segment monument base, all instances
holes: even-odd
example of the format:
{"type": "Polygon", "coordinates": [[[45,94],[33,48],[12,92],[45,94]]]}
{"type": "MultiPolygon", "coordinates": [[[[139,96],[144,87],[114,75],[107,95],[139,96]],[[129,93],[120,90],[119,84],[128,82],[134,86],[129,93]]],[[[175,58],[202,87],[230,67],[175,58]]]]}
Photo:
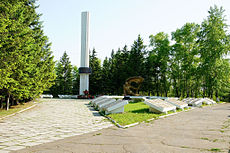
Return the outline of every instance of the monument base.
{"type": "Polygon", "coordinates": [[[86,90],[89,91],[89,74],[85,74],[84,73],[80,74],[80,88],[79,95],[84,95],[84,91],[86,90]]]}

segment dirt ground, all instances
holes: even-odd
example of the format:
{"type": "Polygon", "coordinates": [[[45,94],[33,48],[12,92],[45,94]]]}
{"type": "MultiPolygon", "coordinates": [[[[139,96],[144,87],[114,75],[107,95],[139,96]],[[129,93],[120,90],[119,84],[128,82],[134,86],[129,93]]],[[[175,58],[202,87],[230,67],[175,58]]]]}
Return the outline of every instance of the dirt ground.
{"type": "Polygon", "coordinates": [[[220,104],[213,106],[207,106],[202,108],[198,108],[172,116],[147,123],[143,123],[139,125],[125,129],[120,129],[115,126],[95,132],[78,136],[70,137],[65,139],[28,148],[14,152],[21,153],[72,153],[70,152],[79,153],[165,153],[179,153],[216,152],[230,152],[230,103],[225,104],[220,104]]]}

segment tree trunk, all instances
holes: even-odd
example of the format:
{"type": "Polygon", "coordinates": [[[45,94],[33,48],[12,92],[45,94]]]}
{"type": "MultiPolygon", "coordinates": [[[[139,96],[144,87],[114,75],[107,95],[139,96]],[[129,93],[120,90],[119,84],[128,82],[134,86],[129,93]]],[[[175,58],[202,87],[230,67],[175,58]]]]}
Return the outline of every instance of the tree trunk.
{"type": "Polygon", "coordinates": [[[176,87],[176,97],[179,97],[179,94],[178,87],[176,87]]]}
{"type": "Polygon", "coordinates": [[[189,92],[189,87],[188,83],[186,83],[187,85],[186,84],[187,96],[186,95],[187,99],[189,96],[190,90],[189,92]]]}
{"type": "Polygon", "coordinates": [[[19,104],[19,100],[17,98],[15,101],[16,106],[17,105],[19,104]]]}
{"type": "Polygon", "coordinates": [[[11,96],[9,102],[10,100],[10,106],[14,106],[14,100],[13,96],[11,96]]]}
{"type": "Polygon", "coordinates": [[[6,102],[6,110],[9,110],[10,102],[10,95],[11,94],[7,93],[6,102]]]}
{"type": "Polygon", "coordinates": [[[3,98],[1,98],[0,103],[0,109],[3,109],[3,98]]]}
{"type": "Polygon", "coordinates": [[[158,81],[159,80],[155,79],[156,88],[157,96],[159,96],[159,90],[158,81]]]}
{"type": "Polygon", "coordinates": [[[206,94],[205,90],[206,90],[204,86],[203,88],[203,99],[205,96],[205,92],[206,94]]]}
{"type": "Polygon", "coordinates": [[[218,96],[218,91],[217,89],[215,95],[216,97],[216,101],[219,102],[219,97],[218,99],[219,94],[218,96]]]}
{"type": "Polygon", "coordinates": [[[7,99],[6,104],[6,110],[9,110],[10,101],[9,103],[10,99],[7,95],[6,101],[7,99]]]}

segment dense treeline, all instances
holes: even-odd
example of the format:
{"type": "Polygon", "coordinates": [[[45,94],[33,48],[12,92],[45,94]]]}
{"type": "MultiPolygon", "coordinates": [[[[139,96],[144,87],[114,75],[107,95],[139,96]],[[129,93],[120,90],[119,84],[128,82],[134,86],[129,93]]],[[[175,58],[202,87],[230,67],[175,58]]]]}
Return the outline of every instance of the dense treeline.
{"type": "Polygon", "coordinates": [[[229,59],[225,58],[230,50],[230,36],[227,31],[228,27],[225,20],[224,11],[222,7],[215,6],[210,8],[208,17],[200,25],[193,23],[187,23],[182,27],[171,33],[171,41],[166,33],[162,32],[149,36],[150,42],[148,46],[144,45],[143,40],[140,36],[134,42],[130,49],[126,46],[116,51],[112,51],[110,58],[105,58],[101,67],[100,61],[96,56],[96,51],[94,50],[91,55],[90,65],[93,71],[90,77],[90,94],[110,94],[123,95],[123,85],[126,79],[133,76],[142,76],[145,80],[142,86],[141,93],[144,95],[169,96],[184,97],[201,97],[220,98],[223,100],[230,100],[230,70],[229,59]]]}
{"type": "Polygon", "coordinates": [[[50,49],[50,45],[47,38],[44,34],[42,29],[42,25],[38,18],[41,16],[34,11],[37,7],[34,0],[8,0],[6,1],[1,1],[0,4],[0,73],[0,108],[6,107],[8,110],[10,105],[14,105],[20,102],[25,102],[30,100],[38,96],[46,89],[50,88],[53,84],[52,82],[55,78],[53,57],[50,49]]]}
{"type": "MultiPolygon", "coordinates": [[[[168,96],[183,97],[201,97],[220,98],[223,100],[230,101],[230,65],[227,56],[230,50],[230,36],[227,31],[228,29],[225,18],[223,7],[219,8],[215,6],[210,8],[208,17],[200,25],[193,23],[187,23],[182,27],[171,33],[171,41],[168,33],[160,32],[155,35],[150,35],[148,45],[144,45],[143,40],[140,35],[138,37],[130,48],[127,46],[120,48],[116,51],[113,50],[110,58],[106,57],[102,63],[97,57],[95,48],[90,54],[90,66],[92,69],[92,73],[89,80],[90,86],[90,94],[96,95],[100,94],[117,95],[123,95],[123,86],[127,78],[135,76],[141,76],[145,79],[140,92],[143,95],[168,96]]],[[[72,69],[66,54],[65,52],[60,61],[56,66],[56,70],[57,76],[54,95],[61,94],[78,94],[79,82],[79,77],[76,67],[72,69]]]]}

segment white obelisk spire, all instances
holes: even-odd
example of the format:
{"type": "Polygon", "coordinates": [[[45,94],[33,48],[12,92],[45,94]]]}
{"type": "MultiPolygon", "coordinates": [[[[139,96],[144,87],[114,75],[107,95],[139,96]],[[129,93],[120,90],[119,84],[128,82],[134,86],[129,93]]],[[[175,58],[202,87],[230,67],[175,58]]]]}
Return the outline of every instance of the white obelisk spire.
{"type": "Polygon", "coordinates": [[[81,64],[79,69],[80,77],[80,89],[79,94],[82,95],[83,95],[85,90],[89,91],[89,74],[91,73],[91,69],[89,67],[89,33],[89,12],[82,12],[81,17],[81,64]]]}

